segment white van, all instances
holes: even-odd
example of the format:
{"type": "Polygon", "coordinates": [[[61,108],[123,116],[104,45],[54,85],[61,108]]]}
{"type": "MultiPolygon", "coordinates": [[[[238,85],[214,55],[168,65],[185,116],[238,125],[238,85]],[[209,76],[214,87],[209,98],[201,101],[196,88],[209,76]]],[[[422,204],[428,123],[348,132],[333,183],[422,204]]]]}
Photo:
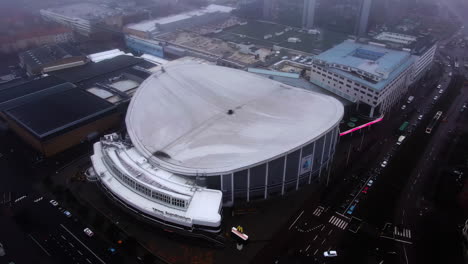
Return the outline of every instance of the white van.
{"type": "Polygon", "coordinates": [[[401,145],[403,141],[404,141],[406,137],[404,136],[400,136],[398,139],[397,143],[395,144],[400,145],[401,145]]]}

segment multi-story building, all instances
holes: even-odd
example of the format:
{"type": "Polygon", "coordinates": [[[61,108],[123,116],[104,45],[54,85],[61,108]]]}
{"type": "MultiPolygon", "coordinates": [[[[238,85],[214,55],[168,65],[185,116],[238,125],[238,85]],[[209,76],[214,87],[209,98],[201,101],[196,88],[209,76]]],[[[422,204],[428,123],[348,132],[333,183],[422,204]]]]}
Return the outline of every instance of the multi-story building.
{"type": "Polygon", "coordinates": [[[226,6],[216,5],[212,4],[203,8],[156,19],[143,21],[142,22],[126,25],[123,30],[126,33],[142,38],[152,39],[155,35],[166,32],[173,31],[179,29],[185,29],[199,26],[229,18],[231,12],[234,8],[226,6]]]}
{"type": "Polygon", "coordinates": [[[409,35],[402,34],[390,32],[382,32],[374,37],[373,42],[377,42],[380,44],[384,44],[387,48],[399,50],[407,51],[411,53],[414,59],[414,68],[412,76],[412,82],[419,80],[430,68],[434,59],[435,54],[437,46],[436,40],[431,36],[417,37],[409,35]]]}
{"type": "Polygon", "coordinates": [[[47,27],[31,30],[23,30],[13,35],[6,35],[0,36],[0,52],[7,53],[11,53],[21,51],[26,49],[48,44],[56,44],[69,42],[74,39],[73,33],[70,29],[62,27],[50,27],[46,28],[47,27]]]}
{"type": "Polygon", "coordinates": [[[59,7],[40,10],[42,17],[47,21],[52,21],[66,26],[85,36],[94,36],[95,34],[107,31],[120,31],[125,24],[130,22],[127,20],[135,20],[135,16],[139,14],[144,18],[144,10],[131,7],[119,7],[83,2],[85,3],[76,3],[59,7]]]}
{"type": "Polygon", "coordinates": [[[263,18],[267,20],[274,21],[281,24],[297,27],[311,28],[314,26],[315,10],[316,0],[292,0],[288,1],[274,0],[263,0],[263,18]]]}
{"type": "Polygon", "coordinates": [[[406,92],[412,78],[414,59],[409,52],[393,50],[376,45],[363,44],[350,40],[348,40],[322,53],[314,58],[311,73],[310,81],[315,84],[340,96],[359,105],[363,104],[369,107],[369,116],[373,117],[377,112],[384,113],[390,109],[406,92]]]}
{"type": "Polygon", "coordinates": [[[29,75],[41,74],[86,64],[88,60],[84,54],[74,47],[66,43],[60,43],[62,44],[50,45],[45,45],[23,52],[19,54],[20,66],[24,68],[29,75]]]}

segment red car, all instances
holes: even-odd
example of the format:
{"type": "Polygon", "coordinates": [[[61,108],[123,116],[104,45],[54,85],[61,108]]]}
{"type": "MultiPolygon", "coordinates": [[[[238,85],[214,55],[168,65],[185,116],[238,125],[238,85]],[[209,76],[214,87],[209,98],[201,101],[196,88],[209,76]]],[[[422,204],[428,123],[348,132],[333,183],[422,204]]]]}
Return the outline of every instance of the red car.
{"type": "Polygon", "coordinates": [[[363,190],[362,189],[362,193],[367,194],[367,192],[369,188],[368,186],[365,186],[363,190]]]}

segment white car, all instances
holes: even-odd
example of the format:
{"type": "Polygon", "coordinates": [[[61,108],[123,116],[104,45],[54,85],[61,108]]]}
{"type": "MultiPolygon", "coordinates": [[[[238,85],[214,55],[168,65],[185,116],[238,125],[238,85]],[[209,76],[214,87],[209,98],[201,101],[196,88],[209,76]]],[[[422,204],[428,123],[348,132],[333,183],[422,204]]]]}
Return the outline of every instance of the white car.
{"type": "Polygon", "coordinates": [[[381,163],[381,167],[384,168],[387,166],[388,162],[385,160],[381,163]]]}
{"type": "Polygon", "coordinates": [[[436,96],[434,96],[433,100],[437,100],[438,98],[437,94],[436,96]]]}
{"type": "Polygon", "coordinates": [[[63,211],[64,215],[68,217],[69,218],[73,215],[68,211],[64,211],[64,213],[63,211]]]}
{"type": "Polygon", "coordinates": [[[0,242],[0,256],[5,256],[5,251],[3,246],[0,242]]]}
{"type": "Polygon", "coordinates": [[[84,231],[89,237],[91,237],[95,234],[88,228],[85,228],[84,231]]]}
{"type": "Polygon", "coordinates": [[[58,202],[54,200],[50,200],[50,205],[51,203],[54,207],[58,206],[58,202]]]}
{"type": "Polygon", "coordinates": [[[324,257],[337,257],[337,251],[329,250],[331,251],[326,251],[323,253],[324,257]]]}
{"type": "Polygon", "coordinates": [[[367,186],[371,187],[373,183],[373,180],[369,180],[367,184],[367,186]]]}
{"type": "Polygon", "coordinates": [[[422,120],[423,116],[424,115],[419,115],[418,118],[418,120],[422,120]]]}
{"type": "Polygon", "coordinates": [[[439,90],[439,94],[441,94],[445,91],[442,89],[441,89],[439,90]]]}
{"type": "Polygon", "coordinates": [[[401,108],[401,110],[405,110],[406,109],[406,105],[403,105],[401,108]]]}
{"type": "Polygon", "coordinates": [[[440,83],[437,87],[437,89],[441,89],[442,87],[442,85],[440,83]]]}

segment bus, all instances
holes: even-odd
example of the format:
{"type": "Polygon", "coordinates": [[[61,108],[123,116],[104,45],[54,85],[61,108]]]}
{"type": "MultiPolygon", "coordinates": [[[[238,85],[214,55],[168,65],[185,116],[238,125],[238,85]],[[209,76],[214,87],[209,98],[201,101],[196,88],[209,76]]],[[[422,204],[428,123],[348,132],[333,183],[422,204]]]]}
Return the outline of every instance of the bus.
{"type": "Polygon", "coordinates": [[[442,111],[438,111],[431,121],[428,127],[427,127],[425,132],[428,134],[431,134],[432,130],[436,124],[437,122],[440,118],[443,112],[442,111]]]}
{"type": "Polygon", "coordinates": [[[407,121],[406,121],[400,126],[399,130],[400,132],[404,132],[407,128],[409,126],[409,122],[407,121]]]}

